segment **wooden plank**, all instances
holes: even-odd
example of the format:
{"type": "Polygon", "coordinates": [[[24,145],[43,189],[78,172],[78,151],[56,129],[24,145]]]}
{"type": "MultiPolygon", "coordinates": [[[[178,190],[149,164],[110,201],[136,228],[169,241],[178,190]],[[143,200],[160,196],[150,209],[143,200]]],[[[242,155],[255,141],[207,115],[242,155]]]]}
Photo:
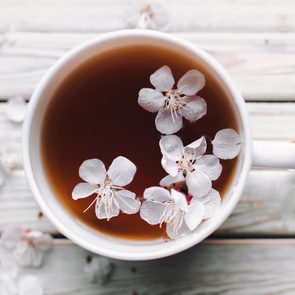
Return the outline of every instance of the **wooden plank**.
{"type": "MultiPolygon", "coordinates": [[[[253,33],[249,34],[223,33],[178,33],[176,35],[189,41],[212,54],[228,71],[233,78],[246,100],[295,100],[295,33],[286,34],[280,33],[253,33]]],[[[79,44],[96,36],[96,34],[72,33],[26,33],[17,32],[0,35],[0,98],[5,98],[17,95],[22,95],[29,98],[38,82],[52,64],[67,51],[79,44]]]]}
{"type": "Polygon", "coordinates": [[[295,103],[247,103],[246,106],[250,116],[250,120],[252,127],[253,138],[263,140],[275,140],[290,141],[294,141],[295,135],[293,131],[295,127],[295,103]]]}
{"type": "Polygon", "coordinates": [[[102,286],[89,283],[83,271],[83,266],[89,253],[67,241],[56,241],[53,249],[45,258],[45,265],[40,269],[31,269],[25,270],[25,274],[34,274],[41,280],[46,294],[55,295],[59,294],[68,295],[73,294],[77,295],[138,294],[152,295],[163,294],[220,294],[224,295],[249,294],[273,294],[290,295],[294,294],[295,256],[294,252],[295,240],[266,240],[232,240],[206,241],[183,253],[167,258],[158,260],[141,262],[127,262],[115,260],[111,260],[114,265],[114,270],[110,281],[102,286]]]}
{"type": "Polygon", "coordinates": [[[57,233],[56,229],[47,218],[43,216],[35,200],[27,183],[24,172],[23,170],[17,170],[8,176],[4,184],[0,189],[0,231],[2,231],[7,225],[12,224],[23,224],[27,227],[34,228],[46,231],[52,233],[57,233]]]}
{"type": "Polygon", "coordinates": [[[250,236],[294,236],[295,232],[295,223],[294,218],[295,204],[294,200],[295,188],[295,171],[275,171],[252,170],[249,175],[243,195],[238,205],[229,218],[216,233],[217,236],[233,236],[237,235],[250,236]]]}
{"type": "MultiPolygon", "coordinates": [[[[133,17],[132,13],[128,13],[131,1],[127,0],[122,1],[116,0],[73,0],[56,0],[48,1],[32,0],[28,1],[8,0],[2,0],[0,3],[0,31],[6,30],[12,27],[17,30],[26,31],[59,32],[63,31],[72,32],[101,32],[126,28],[126,19],[133,17]]],[[[167,9],[170,13],[172,22],[171,27],[171,31],[222,32],[265,32],[269,31],[288,32],[293,32],[295,28],[295,17],[294,2],[290,0],[278,1],[280,0],[268,0],[265,5],[258,0],[241,0],[237,1],[225,0],[216,1],[212,0],[207,1],[197,0],[170,0],[165,2],[167,3],[167,9]]]]}
{"type": "MultiPolygon", "coordinates": [[[[244,194],[238,206],[231,216],[216,234],[219,235],[259,235],[294,236],[295,232],[295,223],[294,219],[295,205],[294,199],[295,189],[295,171],[267,171],[253,170],[250,174],[244,194]]],[[[0,231],[9,224],[14,223],[21,223],[31,227],[44,230],[52,233],[56,233],[55,227],[44,217],[39,216],[40,211],[33,197],[27,184],[23,170],[17,170],[9,176],[4,186],[0,188],[0,231]]],[[[248,103],[247,106],[250,113],[253,125],[254,136],[256,139],[285,140],[291,141],[294,137],[295,123],[295,103],[248,103]]],[[[8,136],[15,138],[19,138],[20,130],[20,125],[9,123],[5,117],[5,109],[6,103],[0,104],[0,147],[4,145],[9,149],[11,144],[13,150],[18,153],[20,146],[13,141],[7,141],[8,136]]]]}

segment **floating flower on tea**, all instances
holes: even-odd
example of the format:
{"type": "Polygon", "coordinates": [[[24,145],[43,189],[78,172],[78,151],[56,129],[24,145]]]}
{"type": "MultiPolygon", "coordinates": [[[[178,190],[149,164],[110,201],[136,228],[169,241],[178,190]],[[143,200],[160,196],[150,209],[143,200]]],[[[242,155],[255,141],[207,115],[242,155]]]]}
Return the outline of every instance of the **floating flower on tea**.
{"type": "Polygon", "coordinates": [[[186,196],[182,193],[173,189],[170,192],[166,189],[159,187],[150,187],[144,191],[144,201],[141,207],[140,214],[141,218],[152,225],[160,224],[160,227],[164,222],[166,225],[166,230],[169,237],[173,239],[179,238],[195,229],[200,224],[204,217],[205,208],[203,204],[193,197],[188,203],[186,196]]]}
{"type": "Polygon", "coordinates": [[[3,246],[12,251],[13,256],[20,265],[25,266],[33,266],[37,267],[41,265],[43,261],[44,253],[51,249],[52,245],[52,237],[49,235],[42,232],[15,226],[12,226],[5,229],[2,234],[1,239],[3,246]]]}
{"type": "Polygon", "coordinates": [[[227,128],[229,129],[223,129],[217,132],[213,141],[212,142],[213,150],[213,154],[217,156],[218,158],[227,160],[228,159],[232,159],[236,157],[240,152],[241,144],[241,140],[239,135],[235,130],[231,129],[227,128]]]}
{"type": "MultiPolygon", "coordinates": [[[[213,189],[211,189],[208,194],[205,195],[201,197],[186,194],[187,201],[193,198],[197,200],[203,204],[205,209],[203,219],[207,219],[213,216],[217,210],[221,205],[221,198],[219,192],[213,189]]],[[[185,182],[185,178],[180,174],[177,175],[179,176],[173,177],[169,175],[162,179],[160,183],[160,185],[166,188],[174,188],[183,192],[187,192],[187,187],[185,182]],[[182,176],[180,178],[179,175],[181,175],[182,176]]]]}
{"type": "Polygon", "coordinates": [[[156,129],[163,134],[172,134],[177,132],[182,128],[183,122],[183,117],[191,122],[195,122],[204,116],[207,111],[207,105],[204,99],[196,95],[205,85],[205,78],[203,74],[196,70],[190,70],[181,77],[177,84],[177,88],[173,88],[175,81],[170,68],[167,66],[163,66],[150,76],[150,82],[156,88],[142,88],[139,92],[138,102],[141,107],[150,112],[158,112],[155,121],[156,129]]]}
{"type": "Polygon", "coordinates": [[[96,202],[95,209],[96,215],[98,219],[106,219],[108,220],[113,217],[118,216],[121,211],[127,214],[133,214],[138,212],[140,207],[140,201],[136,199],[136,195],[132,192],[123,188],[125,186],[129,184],[133,179],[136,172],[136,166],[131,161],[124,157],[120,156],[115,158],[107,171],[103,162],[98,159],[91,159],[83,162],[79,169],[79,175],[85,182],[76,185],[72,193],[73,200],[76,200],[87,197],[95,193],[97,196],[84,212],[88,210],[96,202]]]}
{"type": "Polygon", "coordinates": [[[206,139],[203,137],[184,147],[180,138],[175,135],[167,135],[162,137],[159,143],[163,157],[161,162],[164,169],[170,175],[161,180],[161,185],[168,181],[175,182],[185,181],[187,185],[189,194],[200,197],[208,194],[212,186],[212,180],[216,180],[220,175],[222,171],[222,167],[218,158],[213,155],[205,155],[207,147],[206,139]]]}
{"type": "Polygon", "coordinates": [[[213,189],[211,189],[208,194],[202,197],[196,197],[196,201],[197,200],[203,204],[205,209],[203,218],[204,220],[209,218],[213,216],[221,205],[221,198],[219,192],[213,189]]]}
{"type": "Polygon", "coordinates": [[[160,183],[160,186],[167,188],[173,185],[174,186],[178,185],[179,184],[185,183],[185,178],[182,173],[179,173],[175,176],[168,175],[161,179],[160,183]]]}
{"type": "Polygon", "coordinates": [[[0,272],[0,294],[3,295],[43,295],[43,288],[41,283],[37,277],[32,275],[27,275],[19,278],[19,270],[17,266],[13,265],[9,265],[1,265],[0,272]]]}
{"type": "Polygon", "coordinates": [[[132,28],[143,29],[147,29],[165,31],[169,30],[170,22],[170,16],[167,5],[164,1],[154,0],[136,0],[131,3],[126,11],[127,21],[127,26],[132,28]]]}

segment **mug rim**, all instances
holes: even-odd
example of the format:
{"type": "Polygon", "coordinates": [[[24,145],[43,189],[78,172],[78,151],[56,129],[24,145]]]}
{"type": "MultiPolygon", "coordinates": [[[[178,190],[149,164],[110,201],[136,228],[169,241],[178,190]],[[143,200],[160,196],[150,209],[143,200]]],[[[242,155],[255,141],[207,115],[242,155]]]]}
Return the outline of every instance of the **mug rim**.
{"type": "MultiPolygon", "coordinates": [[[[252,139],[248,114],[242,96],[232,80],[223,67],[212,57],[207,53],[193,44],[187,41],[170,34],[156,31],[140,30],[132,29],[105,33],[93,39],[83,43],[68,52],[57,61],[47,72],[38,84],[31,98],[28,108],[23,126],[22,142],[23,150],[23,158],[25,173],[31,189],[35,198],[47,217],[50,219],[60,232],[80,246],[98,254],[112,258],[126,260],[147,260],[161,258],[175,254],[185,250],[199,243],[215,231],[227,218],[233,210],[240,199],[252,161],[252,139]],[[240,168],[238,181],[239,182],[231,196],[222,213],[217,216],[214,221],[209,226],[196,236],[191,235],[190,239],[183,240],[183,242],[170,247],[164,247],[161,251],[145,253],[131,253],[120,251],[119,246],[116,251],[104,248],[93,244],[80,238],[55,215],[50,207],[46,204],[38,186],[37,181],[32,169],[30,151],[31,129],[33,119],[36,114],[35,110],[43,91],[49,82],[61,68],[70,62],[76,56],[82,53],[87,49],[101,43],[115,39],[125,37],[146,37],[157,38],[174,44],[179,47],[185,48],[198,58],[205,61],[215,71],[222,81],[230,91],[233,99],[237,107],[236,114],[241,123],[240,127],[245,139],[244,145],[244,158],[240,168]]],[[[228,191],[232,190],[233,183],[228,191]]]]}

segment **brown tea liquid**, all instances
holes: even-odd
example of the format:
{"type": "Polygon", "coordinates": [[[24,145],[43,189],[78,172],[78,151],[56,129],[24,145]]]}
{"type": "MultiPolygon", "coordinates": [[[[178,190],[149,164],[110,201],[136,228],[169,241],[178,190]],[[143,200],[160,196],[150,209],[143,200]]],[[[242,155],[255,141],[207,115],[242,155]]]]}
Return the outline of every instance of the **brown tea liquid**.
{"type": "MultiPolygon", "coordinates": [[[[229,102],[221,88],[211,76],[193,60],[179,53],[154,46],[132,46],[112,50],[93,58],[80,66],[70,75],[66,79],[54,94],[44,120],[42,132],[42,157],[43,165],[50,183],[56,195],[67,210],[80,221],[98,231],[118,237],[141,240],[165,237],[165,227],[152,226],[140,219],[139,214],[129,215],[122,213],[109,221],[96,219],[94,205],[84,214],[83,210],[94,200],[95,195],[76,201],[71,198],[71,193],[75,185],[84,181],[79,178],[78,171],[79,167],[84,160],[94,158],[102,159],[107,168],[116,157],[121,155],[131,160],[137,167],[137,172],[132,182],[127,188],[141,197],[145,188],[158,185],[160,181],[166,174],[161,165],[161,155],[159,147],[160,134],[155,127],[155,114],[146,111],[138,105],[137,100],[139,90],[144,87],[152,87],[149,81],[150,75],[162,66],[167,65],[171,68],[176,82],[187,70],[196,69],[204,73],[206,77],[206,87],[198,94],[205,99],[208,105],[208,110],[205,116],[194,124],[186,124],[180,134],[185,145],[204,135],[209,139],[213,139],[216,132],[224,128],[232,128],[238,130],[236,118],[229,102]]],[[[222,161],[223,169],[222,175],[218,180],[213,182],[213,187],[223,194],[231,183],[235,170],[237,159],[229,161],[222,161]]],[[[211,148],[208,144],[208,153],[211,148]]]]}

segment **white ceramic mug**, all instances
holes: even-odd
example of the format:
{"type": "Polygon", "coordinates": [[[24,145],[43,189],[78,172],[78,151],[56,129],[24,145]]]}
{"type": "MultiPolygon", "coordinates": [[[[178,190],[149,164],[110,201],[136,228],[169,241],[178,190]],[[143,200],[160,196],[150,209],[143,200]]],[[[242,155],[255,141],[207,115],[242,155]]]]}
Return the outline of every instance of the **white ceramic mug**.
{"type": "Polygon", "coordinates": [[[79,245],[95,253],[113,258],[128,260],[146,260],[164,257],[180,252],[200,242],[216,230],[230,214],[240,199],[252,161],[255,166],[291,168],[295,166],[295,145],[287,143],[253,142],[252,140],[248,116],[243,98],[231,79],[218,62],[209,55],[195,46],[183,40],[168,34],[153,31],[137,30],[125,30],[102,35],[95,39],[85,43],[72,50],[60,59],[47,73],[37,87],[30,101],[23,129],[23,154],[25,171],[31,188],[36,199],[45,214],[54,224],[61,233],[79,245]],[[141,242],[120,239],[107,236],[91,230],[71,216],[60,203],[54,194],[48,182],[41,162],[40,141],[41,125],[53,92],[73,69],[93,56],[113,48],[132,44],[150,44],[176,50],[194,58],[202,65],[206,67],[221,85],[229,98],[236,115],[243,143],[235,176],[231,186],[224,196],[221,207],[216,215],[202,223],[194,232],[178,240],[141,242]]]}

